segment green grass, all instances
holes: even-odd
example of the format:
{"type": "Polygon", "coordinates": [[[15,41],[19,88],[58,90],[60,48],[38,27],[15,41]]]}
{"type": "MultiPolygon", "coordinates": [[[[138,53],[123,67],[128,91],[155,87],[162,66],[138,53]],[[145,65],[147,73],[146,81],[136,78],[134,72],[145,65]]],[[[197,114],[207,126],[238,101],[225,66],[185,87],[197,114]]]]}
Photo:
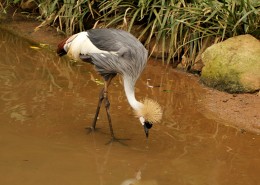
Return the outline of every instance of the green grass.
{"type": "MultiPolygon", "coordinates": [[[[148,49],[151,40],[155,40],[155,45],[151,47],[151,53],[156,45],[161,45],[162,50],[161,55],[163,62],[169,64],[174,60],[180,61],[185,58],[184,62],[187,70],[194,64],[198,57],[205,48],[212,43],[221,41],[227,38],[247,33],[259,38],[260,32],[260,2],[257,0],[171,0],[115,0],[111,1],[105,0],[53,0],[34,0],[37,2],[40,15],[38,19],[42,20],[43,24],[49,24],[54,26],[60,31],[68,35],[91,28],[98,22],[101,27],[114,27],[126,30],[133,33],[138,26],[138,32],[134,33],[144,44],[148,49]]],[[[5,4],[1,3],[0,6],[2,13],[8,5],[12,4],[10,0],[5,0],[5,4]]],[[[16,0],[16,5],[21,0],[16,0]]]]}
{"type": "Polygon", "coordinates": [[[137,25],[142,26],[142,30],[138,36],[140,40],[145,34],[146,38],[145,45],[149,44],[151,39],[155,39],[157,44],[160,44],[163,51],[161,57],[169,63],[171,59],[176,58],[180,61],[181,57],[185,56],[187,62],[186,66],[190,66],[193,65],[199,52],[203,49],[207,38],[213,38],[213,42],[217,42],[233,36],[249,33],[259,37],[260,19],[259,14],[260,12],[259,3],[246,0],[232,0],[222,3],[219,1],[195,0],[188,4],[187,1],[161,0],[123,1],[118,0],[114,1],[104,1],[99,5],[103,13],[101,20],[105,22],[107,26],[112,26],[114,27],[123,24],[130,33],[132,28],[137,25]],[[125,24],[125,20],[127,20],[127,24],[125,24]],[[169,47],[166,47],[168,43],[169,47]]]}

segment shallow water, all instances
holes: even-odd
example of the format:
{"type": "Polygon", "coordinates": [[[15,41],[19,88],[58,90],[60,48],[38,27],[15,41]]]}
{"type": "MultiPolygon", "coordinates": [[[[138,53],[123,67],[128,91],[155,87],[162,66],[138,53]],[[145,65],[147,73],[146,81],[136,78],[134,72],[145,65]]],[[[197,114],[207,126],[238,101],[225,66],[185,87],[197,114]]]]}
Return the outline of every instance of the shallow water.
{"type": "Polygon", "coordinates": [[[236,129],[227,126],[216,116],[208,115],[203,111],[201,102],[206,93],[211,93],[207,89],[200,85],[196,77],[165,68],[151,61],[138,81],[136,87],[136,95],[138,99],[149,97],[157,100],[163,107],[164,113],[162,122],[151,129],[149,138],[147,141],[142,127],[134,116],[123,91],[122,81],[118,76],[114,79],[109,89],[109,96],[111,104],[111,113],[115,135],[120,138],[129,139],[122,142],[126,145],[115,142],[108,145],[110,134],[105,114],[104,107],[102,107],[97,125],[100,129],[94,133],[88,134],[85,128],[91,124],[95,111],[99,93],[103,83],[101,78],[89,64],[72,62],[66,57],[60,58],[52,51],[43,48],[39,48],[28,42],[0,30],[0,130],[0,184],[11,185],[21,184],[32,185],[60,184],[65,185],[127,185],[134,184],[157,185],[228,185],[233,184],[240,185],[254,185],[259,184],[260,158],[260,136],[248,133],[243,133],[236,129]]]}

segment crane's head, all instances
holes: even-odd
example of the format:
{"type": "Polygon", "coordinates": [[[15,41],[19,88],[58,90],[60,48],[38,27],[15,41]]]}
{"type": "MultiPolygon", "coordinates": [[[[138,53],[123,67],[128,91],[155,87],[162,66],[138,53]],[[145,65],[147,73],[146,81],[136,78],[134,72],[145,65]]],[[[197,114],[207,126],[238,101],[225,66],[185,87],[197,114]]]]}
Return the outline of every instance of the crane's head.
{"type": "Polygon", "coordinates": [[[162,117],[162,110],[161,106],[155,101],[147,98],[142,101],[141,100],[142,105],[140,109],[136,110],[135,112],[141,123],[143,125],[146,136],[147,138],[149,134],[149,129],[151,128],[154,123],[159,123],[162,117]]]}
{"type": "Polygon", "coordinates": [[[67,40],[69,39],[67,38],[63,40],[58,44],[57,49],[56,51],[59,56],[62,56],[68,53],[66,51],[64,48],[64,44],[65,45],[67,40]]]}

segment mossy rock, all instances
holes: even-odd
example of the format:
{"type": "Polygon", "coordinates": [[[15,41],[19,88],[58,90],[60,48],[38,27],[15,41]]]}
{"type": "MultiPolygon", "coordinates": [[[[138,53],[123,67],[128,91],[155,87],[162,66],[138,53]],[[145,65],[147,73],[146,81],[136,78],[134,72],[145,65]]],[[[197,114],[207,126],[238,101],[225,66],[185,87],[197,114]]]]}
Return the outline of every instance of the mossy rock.
{"type": "Polygon", "coordinates": [[[260,43],[257,39],[250,35],[241,35],[226,40],[220,43],[212,45],[212,46],[206,49],[202,56],[202,60],[205,66],[203,67],[201,75],[201,81],[207,85],[216,89],[233,93],[254,92],[260,89],[260,43]]]}

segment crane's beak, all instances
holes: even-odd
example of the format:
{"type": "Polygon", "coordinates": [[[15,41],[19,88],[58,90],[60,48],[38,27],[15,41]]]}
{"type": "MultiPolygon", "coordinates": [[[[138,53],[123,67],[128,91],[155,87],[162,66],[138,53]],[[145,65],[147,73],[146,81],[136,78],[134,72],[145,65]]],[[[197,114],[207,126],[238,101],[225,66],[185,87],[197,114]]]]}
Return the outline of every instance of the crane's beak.
{"type": "Polygon", "coordinates": [[[147,139],[149,135],[149,129],[145,126],[147,125],[144,125],[144,129],[146,136],[147,139]]]}
{"type": "Polygon", "coordinates": [[[152,126],[152,124],[147,121],[145,121],[143,127],[144,125],[144,129],[147,139],[149,135],[149,130],[152,126]]]}

